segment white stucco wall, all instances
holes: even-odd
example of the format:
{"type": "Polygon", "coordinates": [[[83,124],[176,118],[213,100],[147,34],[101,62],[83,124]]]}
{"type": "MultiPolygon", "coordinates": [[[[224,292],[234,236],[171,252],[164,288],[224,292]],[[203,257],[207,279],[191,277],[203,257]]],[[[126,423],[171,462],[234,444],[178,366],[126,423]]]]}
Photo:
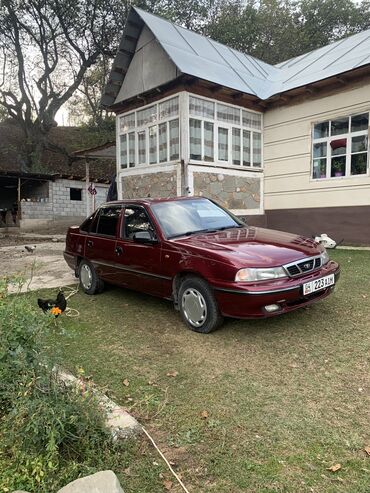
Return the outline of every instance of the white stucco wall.
{"type": "Polygon", "coordinates": [[[370,111],[370,82],[344,87],[342,91],[323,97],[309,97],[304,101],[280,107],[267,111],[264,116],[264,152],[265,174],[265,210],[323,207],[354,206],[370,205],[370,174],[359,176],[334,178],[315,180],[311,178],[311,143],[312,124],[318,122],[349,115],[370,111]]]}

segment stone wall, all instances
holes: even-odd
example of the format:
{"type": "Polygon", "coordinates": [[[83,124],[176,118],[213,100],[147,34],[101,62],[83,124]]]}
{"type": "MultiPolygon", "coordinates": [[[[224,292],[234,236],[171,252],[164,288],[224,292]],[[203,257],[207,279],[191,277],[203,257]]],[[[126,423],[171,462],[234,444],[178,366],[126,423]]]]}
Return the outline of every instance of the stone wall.
{"type": "Polygon", "coordinates": [[[259,209],[261,200],[260,193],[260,178],[254,177],[230,175],[221,173],[193,172],[194,184],[194,195],[203,195],[215,200],[228,209],[259,209]]]}
{"type": "Polygon", "coordinates": [[[168,198],[177,196],[177,170],[161,172],[156,172],[137,175],[122,176],[122,198],[127,199],[154,197],[168,198]]]}

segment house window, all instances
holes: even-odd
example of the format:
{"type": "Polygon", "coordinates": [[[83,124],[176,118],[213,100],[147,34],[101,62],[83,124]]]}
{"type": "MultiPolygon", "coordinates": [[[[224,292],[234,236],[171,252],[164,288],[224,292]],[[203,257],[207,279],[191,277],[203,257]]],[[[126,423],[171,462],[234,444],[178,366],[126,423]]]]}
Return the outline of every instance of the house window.
{"type": "Polygon", "coordinates": [[[190,96],[189,101],[189,129],[190,159],[194,161],[212,162],[216,164],[262,168],[262,115],[238,107],[190,96]]]}
{"type": "Polygon", "coordinates": [[[145,164],[146,162],[146,135],[145,131],[143,131],[137,133],[138,139],[138,164],[145,164]]]}
{"type": "Polygon", "coordinates": [[[176,119],[168,122],[169,132],[169,160],[171,161],[178,160],[179,158],[179,121],[180,120],[176,119]]]}
{"type": "Polygon", "coordinates": [[[312,164],[312,178],[317,179],[355,176],[367,174],[368,164],[368,143],[369,121],[369,113],[364,113],[355,115],[318,123],[313,125],[312,164]]]}
{"type": "Polygon", "coordinates": [[[82,201],[82,189],[78,188],[70,188],[70,200],[73,201],[82,201]]]}
{"type": "Polygon", "coordinates": [[[119,117],[119,123],[120,165],[121,169],[143,165],[151,165],[179,160],[179,97],[176,96],[119,117]]]}
{"type": "Polygon", "coordinates": [[[201,134],[202,124],[201,120],[197,120],[191,118],[189,122],[190,148],[190,159],[198,160],[202,160],[202,152],[201,154],[202,145],[201,134]]]}
{"type": "Polygon", "coordinates": [[[218,159],[221,161],[228,161],[229,152],[228,149],[228,138],[229,130],[228,128],[218,127],[218,159]]]}
{"type": "Polygon", "coordinates": [[[127,134],[125,134],[120,136],[120,160],[121,168],[127,168],[128,160],[127,140],[127,134]]]}

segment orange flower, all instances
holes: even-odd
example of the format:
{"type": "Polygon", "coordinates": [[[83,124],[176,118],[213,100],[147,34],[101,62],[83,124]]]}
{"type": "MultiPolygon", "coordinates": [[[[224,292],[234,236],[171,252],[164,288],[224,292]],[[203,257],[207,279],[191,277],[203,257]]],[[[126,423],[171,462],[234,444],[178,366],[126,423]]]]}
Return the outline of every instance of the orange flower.
{"type": "Polygon", "coordinates": [[[61,314],[62,312],[62,310],[58,307],[53,307],[50,311],[51,314],[57,316],[61,314]]]}

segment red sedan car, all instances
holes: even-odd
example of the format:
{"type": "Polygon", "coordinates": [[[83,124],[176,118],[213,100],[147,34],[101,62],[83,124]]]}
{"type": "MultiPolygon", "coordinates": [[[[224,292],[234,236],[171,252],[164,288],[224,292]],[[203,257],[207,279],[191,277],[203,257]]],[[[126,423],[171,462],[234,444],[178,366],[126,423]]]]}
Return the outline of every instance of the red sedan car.
{"type": "Polygon", "coordinates": [[[80,279],[81,286],[88,295],[102,291],[105,282],[136,290],[173,301],[190,330],[205,333],[211,332],[221,324],[224,316],[239,318],[259,318],[285,313],[323,299],[331,293],[339,276],[339,265],[330,259],[324,248],[310,239],[277,231],[247,226],[232,214],[209,199],[200,197],[190,198],[127,200],[107,203],[103,205],[79,227],[72,227],[68,230],[64,258],[80,279]]]}

